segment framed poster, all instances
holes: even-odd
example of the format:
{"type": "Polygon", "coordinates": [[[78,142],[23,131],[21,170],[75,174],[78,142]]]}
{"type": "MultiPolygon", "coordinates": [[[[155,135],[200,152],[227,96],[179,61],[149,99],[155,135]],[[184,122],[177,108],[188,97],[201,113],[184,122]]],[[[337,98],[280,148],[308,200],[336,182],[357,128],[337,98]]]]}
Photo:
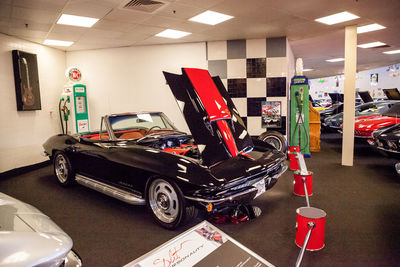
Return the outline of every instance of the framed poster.
{"type": "Polygon", "coordinates": [[[281,111],[281,101],[263,101],[262,104],[262,128],[281,128],[282,124],[281,111]]]}
{"type": "Polygon", "coordinates": [[[38,71],[37,58],[36,54],[33,54],[17,50],[13,50],[12,53],[14,76],[16,94],[17,110],[21,111],[36,110],[41,110],[41,105],[40,92],[38,71]]]}
{"type": "Polygon", "coordinates": [[[374,74],[370,74],[370,81],[371,85],[377,85],[378,83],[378,73],[372,73],[374,74]]]}
{"type": "Polygon", "coordinates": [[[137,259],[125,265],[125,267],[143,267],[152,266],[157,267],[178,266],[227,266],[258,267],[273,266],[272,264],[235,240],[207,221],[204,221],[190,229],[171,240],[165,243],[137,259]]]}

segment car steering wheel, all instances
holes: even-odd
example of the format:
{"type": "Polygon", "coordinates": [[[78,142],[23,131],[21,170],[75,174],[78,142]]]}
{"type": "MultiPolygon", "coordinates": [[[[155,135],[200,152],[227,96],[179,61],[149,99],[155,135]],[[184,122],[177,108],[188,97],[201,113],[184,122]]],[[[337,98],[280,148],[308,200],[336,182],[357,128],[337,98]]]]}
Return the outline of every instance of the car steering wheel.
{"type": "Polygon", "coordinates": [[[149,134],[150,131],[156,128],[162,129],[161,128],[161,127],[157,125],[155,126],[154,126],[150,128],[146,131],[145,135],[149,134]]]}

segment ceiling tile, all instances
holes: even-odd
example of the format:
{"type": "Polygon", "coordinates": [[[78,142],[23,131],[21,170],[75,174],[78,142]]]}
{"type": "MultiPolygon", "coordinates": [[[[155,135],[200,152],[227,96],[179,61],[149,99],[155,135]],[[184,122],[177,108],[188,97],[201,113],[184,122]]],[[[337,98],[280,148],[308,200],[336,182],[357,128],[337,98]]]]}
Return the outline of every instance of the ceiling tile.
{"type": "Polygon", "coordinates": [[[169,28],[173,29],[184,21],[182,19],[166,17],[158,15],[153,15],[153,16],[148,19],[147,19],[140,24],[143,24],[151,26],[155,26],[165,28],[169,28]]]}
{"type": "Polygon", "coordinates": [[[133,23],[140,23],[147,19],[148,19],[153,15],[142,12],[130,11],[118,9],[114,9],[108,14],[104,17],[106,19],[112,21],[135,24],[133,23]]]}
{"type": "Polygon", "coordinates": [[[134,34],[145,34],[154,35],[162,31],[164,29],[162,28],[153,26],[145,25],[141,25],[139,24],[138,26],[133,29],[131,33],[134,34]]]}
{"type": "Polygon", "coordinates": [[[77,43],[78,44],[89,44],[96,45],[96,47],[99,45],[103,45],[106,47],[113,47],[128,46],[132,44],[132,41],[128,40],[117,39],[103,38],[95,38],[87,36],[83,36],[77,43]]]}
{"type": "Polygon", "coordinates": [[[171,3],[167,5],[159,11],[158,10],[157,15],[160,15],[173,18],[186,20],[196,15],[197,15],[206,10],[206,9],[199,7],[198,7],[191,5],[187,5],[178,3],[174,2],[176,3],[171,3]]]}
{"type": "Polygon", "coordinates": [[[48,23],[53,23],[58,16],[58,12],[54,11],[48,11],[40,9],[34,9],[18,7],[13,7],[12,10],[12,18],[28,20],[33,21],[39,23],[47,24],[48,23]]]}
{"type": "Polygon", "coordinates": [[[123,35],[123,33],[118,31],[111,31],[96,29],[89,29],[84,35],[89,38],[97,38],[101,39],[104,38],[117,40],[119,38],[123,35]]]}
{"type": "Polygon", "coordinates": [[[0,17],[3,18],[9,18],[11,15],[11,5],[7,5],[2,2],[1,4],[0,2],[0,17]]]}
{"type": "Polygon", "coordinates": [[[63,6],[64,7],[68,0],[33,0],[35,1],[29,0],[12,0],[13,6],[14,6],[32,9],[37,9],[50,11],[54,11],[58,12],[62,10],[63,6]]]}
{"type": "Polygon", "coordinates": [[[196,0],[177,0],[176,3],[183,4],[191,6],[199,7],[207,9],[211,8],[220,3],[224,1],[225,0],[200,0],[202,1],[196,0]]]}
{"type": "Polygon", "coordinates": [[[84,1],[72,1],[67,3],[62,12],[64,14],[68,14],[73,15],[90,17],[95,18],[101,18],[105,16],[106,14],[112,10],[112,7],[102,5],[96,2],[84,1]]]}
{"type": "Polygon", "coordinates": [[[43,23],[39,23],[25,19],[10,19],[10,26],[16,28],[22,28],[30,30],[39,31],[43,31],[48,32],[50,29],[52,25],[53,24],[47,23],[48,24],[43,23]]]}
{"type": "Polygon", "coordinates": [[[55,24],[50,33],[55,33],[69,35],[67,34],[80,35],[84,33],[89,30],[89,28],[79,27],[69,26],[67,25],[55,24]]]}
{"type": "Polygon", "coordinates": [[[105,19],[102,19],[95,24],[94,24],[92,28],[97,29],[105,30],[109,30],[111,31],[116,30],[122,32],[129,32],[136,28],[138,24],[125,23],[121,22],[113,21],[105,19]]]}
{"type": "Polygon", "coordinates": [[[41,38],[45,38],[47,34],[47,32],[37,31],[30,30],[18,28],[11,28],[10,26],[9,33],[11,35],[22,37],[28,37],[41,38]]]}

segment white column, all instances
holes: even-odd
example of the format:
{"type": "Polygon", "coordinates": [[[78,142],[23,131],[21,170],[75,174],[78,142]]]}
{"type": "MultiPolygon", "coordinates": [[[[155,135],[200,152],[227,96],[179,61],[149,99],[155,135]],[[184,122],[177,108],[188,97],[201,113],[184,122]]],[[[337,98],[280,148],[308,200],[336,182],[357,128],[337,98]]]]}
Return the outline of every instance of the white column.
{"type": "Polygon", "coordinates": [[[344,100],[343,123],[343,131],[342,154],[342,165],[347,166],[353,166],[354,150],[354,128],[355,106],[355,94],[356,78],[357,56],[357,26],[345,26],[345,52],[344,75],[344,100]]]}

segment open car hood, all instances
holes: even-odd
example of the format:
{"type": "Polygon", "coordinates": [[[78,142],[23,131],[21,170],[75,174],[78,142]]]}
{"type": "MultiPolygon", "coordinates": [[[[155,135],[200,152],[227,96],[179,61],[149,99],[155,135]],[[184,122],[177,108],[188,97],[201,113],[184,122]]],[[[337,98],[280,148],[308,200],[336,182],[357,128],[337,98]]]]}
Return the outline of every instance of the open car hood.
{"type": "Polygon", "coordinates": [[[254,146],[243,122],[234,104],[223,85],[219,77],[212,78],[207,70],[187,68],[182,68],[182,75],[163,72],[163,73],[171,90],[177,101],[201,154],[203,164],[209,166],[221,161],[252,150],[254,146]]]}

